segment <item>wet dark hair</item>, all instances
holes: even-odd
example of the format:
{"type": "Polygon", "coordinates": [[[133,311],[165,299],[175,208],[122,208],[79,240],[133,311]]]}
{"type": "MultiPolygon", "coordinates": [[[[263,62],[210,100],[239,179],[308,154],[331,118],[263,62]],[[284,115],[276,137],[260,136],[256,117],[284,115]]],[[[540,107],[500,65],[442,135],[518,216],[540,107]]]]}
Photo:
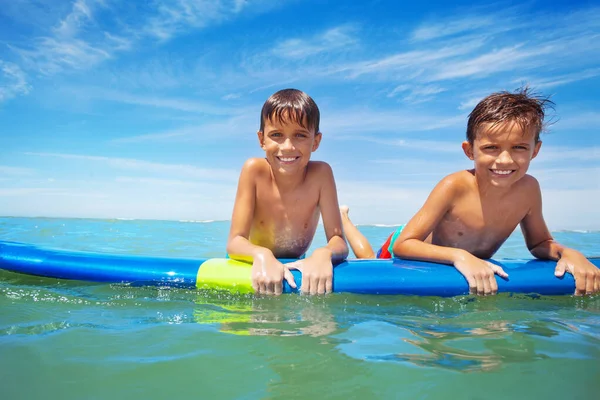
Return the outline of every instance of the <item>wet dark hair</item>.
{"type": "Polygon", "coordinates": [[[515,122],[525,131],[532,129],[535,135],[535,142],[538,142],[541,131],[545,129],[544,121],[546,110],[549,108],[554,109],[554,103],[547,97],[543,97],[532,92],[529,87],[525,86],[512,93],[506,91],[494,93],[480,101],[469,115],[466,136],[468,141],[472,144],[476,138],[480,126],[485,123],[492,123],[492,126],[496,126],[505,122],[515,122]]]}
{"type": "Polygon", "coordinates": [[[308,130],[313,128],[315,134],[319,132],[320,113],[318,107],[312,98],[302,91],[295,89],[284,89],[275,93],[267,99],[262,108],[260,123],[260,131],[264,131],[265,120],[273,121],[274,119],[281,123],[285,121],[290,121],[294,122],[308,130]]]}

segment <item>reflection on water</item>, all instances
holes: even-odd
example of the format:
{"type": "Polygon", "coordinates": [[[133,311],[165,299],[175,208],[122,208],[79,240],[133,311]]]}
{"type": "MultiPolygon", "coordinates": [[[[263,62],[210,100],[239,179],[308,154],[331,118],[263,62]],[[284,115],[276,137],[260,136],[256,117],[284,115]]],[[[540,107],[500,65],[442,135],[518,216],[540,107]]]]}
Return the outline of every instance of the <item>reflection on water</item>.
{"type": "MultiPolygon", "coordinates": [[[[159,382],[199,378],[205,398],[288,398],[291,391],[301,398],[322,398],[322,387],[329,387],[342,398],[388,398],[400,390],[409,398],[419,398],[425,387],[439,390],[430,398],[443,398],[458,377],[465,377],[463,385],[479,385],[466,377],[492,374],[495,379],[517,379],[520,370],[536,383],[521,384],[518,390],[540,395],[546,388],[548,375],[569,374],[568,383],[560,392],[564,397],[573,391],[581,395],[594,385],[600,375],[600,298],[501,296],[482,298],[468,296],[449,298],[336,294],[325,296],[284,295],[279,297],[237,296],[222,292],[66,282],[0,272],[0,367],[8,372],[2,398],[40,398],[42,389],[63,390],[60,398],[85,398],[91,389],[101,398],[109,397],[115,388],[132,396],[139,394],[139,383],[130,387],[132,381],[143,382],[146,399],[165,398],[159,382]],[[33,373],[41,378],[36,385],[25,387],[15,384],[33,373]],[[78,379],[88,383],[78,391],[69,383],[78,379]],[[225,378],[234,373],[239,386],[231,386],[225,378]]],[[[191,388],[181,394],[195,395],[191,388]]]]}
{"type": "Polygon", "coordinates": [[[317,337],[329,334],[337,330],[333,314],[328,310],[326,301],[322,298],[303,296],[291,296],[283,301],[279,298],[254,296],[232,297],[226,294],[216,297],[209,295],[205,292],[197,297],[194,312],[194,318],[197,323],[206,324],[218,324],[221,332],[240,335],[291,336],[305,336],[317,337]]]}
{"type": "Polygon", "coordinates": [[[487,371],[516,363],[528,363],[551,358],[584,359],[600,359],[600,318],[595,314],[600,308],[600,299],[596,298],[551,297],[502,295],[488,298],[467,296],[450,299],[389,296],[336,295],[325,297],[291,296],[282,298],[211,296],[204,293],[195,299],[194,320],[202,324],[215,324],[221,332],[239,335],[270,336],[297,336],[326,337],[333,350],[357,360],[373,362],[392,362],[414,367],[439,368],[463,372],[487,371]],[[563,322],[568,315],[570,323],[563,322]]]}

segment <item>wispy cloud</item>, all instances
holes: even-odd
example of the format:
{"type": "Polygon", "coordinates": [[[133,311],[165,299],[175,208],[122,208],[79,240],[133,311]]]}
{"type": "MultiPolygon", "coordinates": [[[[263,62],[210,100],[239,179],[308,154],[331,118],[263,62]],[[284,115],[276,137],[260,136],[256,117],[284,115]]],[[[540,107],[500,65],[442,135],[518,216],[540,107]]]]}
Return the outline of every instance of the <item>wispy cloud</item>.
{"type": "Polygon", "coordinates": [[[212,122],[203,122],[191,126],[187,126],[172,130],[162,132],[139,135],[112,140],[113,143],[138,143],[145,142],[186,141],[199,140],[227,135],[227,137],[235,137],[241,135],[246,135],[258,131],[258,117],[253,113],[244,113],[222,121],[212,122]]]}
{"type": "Polygon", "coordinates": [[[403,110],[389,110],[373,111],[369,109],[353,109],[340,110],[324,110],[322,118],[322,128],[324,132],[333,134],[336,139],[342,140],[349,134],[353,134],[349,139],[354,139],[367,133],[396,133],[419,132],[450,128],[464,128],[467,118],[463,115],[442,115],[431,113],[419,113],[403,110]],[[354,135],[358,133],[362,135],[354,135]]]}
{"type": "Polygon", "coordinates": [[[132,93],[96,87],[65,87],[60,90],[66,93],[74,94],[81,98],[101,100],[133,105],[168,109],[185,112],[207,115],[230,115],[241,111],[230,106],[220,106],[212,102],[207,101],[205,102],[193,99],[180,98],[171,96],[161,96],[132,93]]]}
{"type": "Polygon", "coordinates": [[[512,82],[518,83],[525,82],[529,82],[532,87],[539,89],[549,88],[564,85],[571,83],[589,79],[600,76],[600,68],[594,68],[592,69],[588,69],[581,71],[565,74],[553,75],[552,77],[542,78],[525,77],[516,79],[512,82]]]}
{"type": "Polygon", "coordinates": [[[406,84],[402,84],[393,89],[388,95],[388,97],[395,97],[402,93],[407,93],[403,97],[403,101],[415,103],[428,101],[433,99],[435,95],[446,91],[447,89],[437,86],[432,85],[422,86],[413,86],[406,84]]]}
{"type": "Polygon", "coordinates": [[[226,180],[227,181],[235,181],[238,176],[238,172],[232,169],[202,168],[190,165],[180,164],[167,164],[150,162],[136,159],[96,156],[58,153],[49,153],[27,152],[23,154],[30,156],[47,157],[94,162],[100,162],[108,165],[114,168],[127,170],[142,171],[148,173],[164,174],[172,176],[183,176],[214,181],[226,180]]]}
{"type": "Polygon", "coordinates": [[[14,176],[18,177],[23,176],[28,176],[34,174],[35,170],[34,170],[30,168],[16,167],[0,165],[0,175],[10,176],[14,176]]]}
{"type": "MultiPolygon", "coordinates": [[[[551,146],[542,147],[536,160],[535,163],[557,162],[570,161],[574,160],[583,161],[596,161],[600,162],[600,146],[589,145],[583,148],[551,146]]],[[[598,179],[600,182],[600,174],[598,179]]]]}
{"type": "Polygon", "coordinates": [[[94,35],[87,33],[87,26],[93,22],[94,12],[105,4],[104,0],[77,0],[73,3],[71,11],[52,28],[49,35],[36,38],[26,45],[9,45],[23,59],[27,68],[32,68],[45,75],[52,75],[64,71],[86,69],[91,67],[110,58],[115,51],[123,48],[124,40],[114,35],[102,33],[94,35]]]}
{"type": "Polygon", "coordinates": [[[18,65],[0,60],[0,103],[19,95],[25,95],[29,93],[32,87],[27,82],[26,74],[21,69],[18,65]]]}
{"type": "Polygon", "coordinates": [[[248,10],[255,13],[263,12],[278,6],[272,2],[264,0],[226,0],[214,1],[192,0],[156,0],[156,13],[148,19],[143,28],[143,32],[149,36],[165,41],[177,35],[187,32],[192,29],[202,28],[212,24],[217,24],[233,18],[243,11],[248,10]]]}
{"type": "Polygon", "coordinates": [[[288,39],[276,45],[271,51],[273,55],[280,57],[294,59],[302,59],[318,55],[325,52],[329,52],[337,50],[344,50],[358,42],[357,38],[353,34],[355,29],[351,26],[346,25],[332,28],[307,39],[302,39],[296,38],[292,39],[288,39]]]}
{"type": "MultiPolygon", "coordinates": [[[[362,140],[380,144],[384,146],[391,146],[409,149],[427,151],[425,152],[455,153],[459,154],[461,151],[461,143],[451,142],[447,142],[428,140],[410,139],[395,139],[389,140],[370,137],[357,137],[356,140],[362,140]]],[[[386,162],[381,160],[378,162],[386,162]]]]}
{"type": "Polygon", "coordinates": [[[54,30],[58,35],[71,37],[77,34],[82,27],[85,24],[93,19],[92,13],[93,5],[101,3],[102,5],[103,1],[77,0],[73,3],[71,14],[70,12],[58,25],[54,30]]]}
{"type": "MultiPolygon", "coordinates": [[[[486,27],[486,31],[496,26],[496,19],[492,16],[487,16],[475,15],[477,16],[472,16],[444,21],[423,24],[413,31],[411,35],[411,39],[417,41],[424,41],[443,38],[459,34],[470,33],[486,27]]],[[[502,26],[509,26],[505,22],[502,26]]]]}

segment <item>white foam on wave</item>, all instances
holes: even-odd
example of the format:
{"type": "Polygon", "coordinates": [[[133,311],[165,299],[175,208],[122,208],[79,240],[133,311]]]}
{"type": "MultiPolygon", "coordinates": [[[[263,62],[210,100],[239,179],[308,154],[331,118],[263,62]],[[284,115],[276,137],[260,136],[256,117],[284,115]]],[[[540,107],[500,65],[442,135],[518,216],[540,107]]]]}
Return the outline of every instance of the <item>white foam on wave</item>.
{"type": "Polygon", "coordinates": [[[404,224],[358,224],[355,226],[372,227],[384,227],[389,228],[398,227],[404,224]]]}
{"type": "Polygon", "coordinates": [[[209,223],[216,222],[216,220],[178,220],[178,222],[187,223],[209,223]]]}

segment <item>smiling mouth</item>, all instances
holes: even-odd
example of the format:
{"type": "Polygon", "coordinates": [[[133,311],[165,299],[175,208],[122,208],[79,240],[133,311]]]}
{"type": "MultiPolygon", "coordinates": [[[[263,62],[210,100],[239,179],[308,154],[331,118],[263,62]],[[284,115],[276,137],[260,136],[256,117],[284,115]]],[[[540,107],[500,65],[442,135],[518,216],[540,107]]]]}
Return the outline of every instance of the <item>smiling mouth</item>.
{"type": "Polygon", "coordinates": [[[287,163],[291,163],[297,160],[300,157],[282,157],[278,156],[276,157],[280,162],[287,163]]]}
{"type": "Polygon", "coordinates": [[[515,170],[505,170],[495,169],[491,169],[491,172],[495,174],[496,175],[504,176],[508,176],[515,172],[515,170]]]}

